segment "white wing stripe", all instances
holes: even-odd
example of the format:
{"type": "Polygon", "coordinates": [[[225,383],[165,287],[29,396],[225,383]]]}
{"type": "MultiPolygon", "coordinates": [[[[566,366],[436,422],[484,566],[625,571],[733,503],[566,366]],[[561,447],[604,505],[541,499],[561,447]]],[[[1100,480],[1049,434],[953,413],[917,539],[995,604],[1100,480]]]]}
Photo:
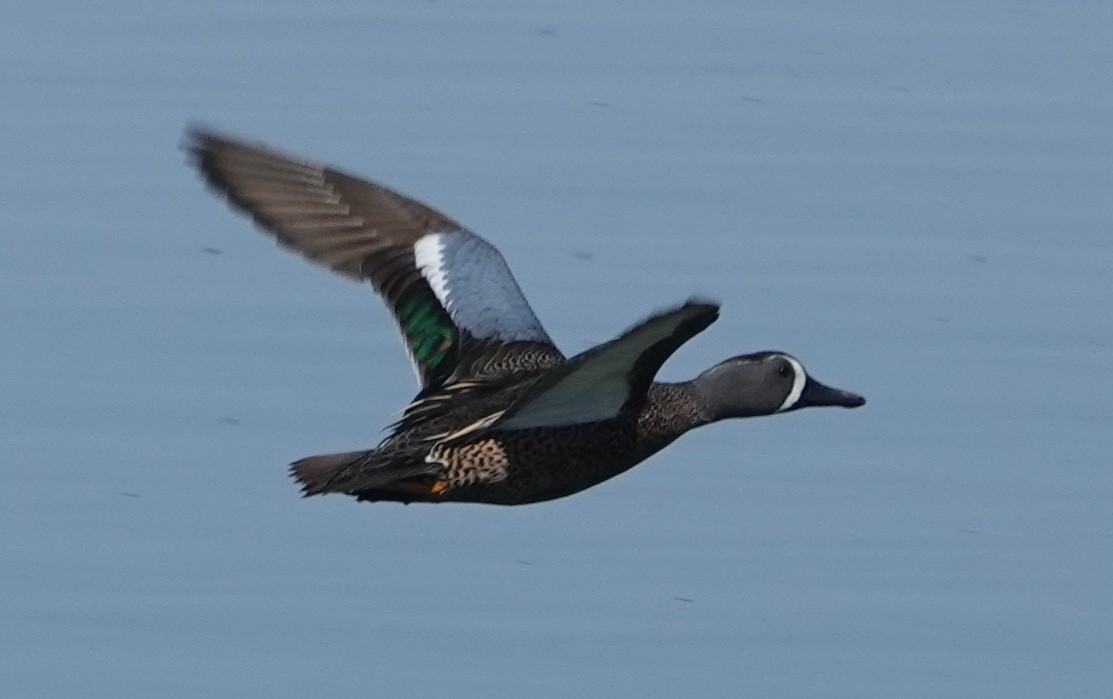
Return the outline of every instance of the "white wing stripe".
{"type": "Polygon", "coordinates": [[[444,246],[442,234],[427,234],[416,241],[414,245],[415,262],[424,277],[428,282],[433,292],[443,307],[451,313],[448,282],[447,276],[444,267],[444,246]]]}

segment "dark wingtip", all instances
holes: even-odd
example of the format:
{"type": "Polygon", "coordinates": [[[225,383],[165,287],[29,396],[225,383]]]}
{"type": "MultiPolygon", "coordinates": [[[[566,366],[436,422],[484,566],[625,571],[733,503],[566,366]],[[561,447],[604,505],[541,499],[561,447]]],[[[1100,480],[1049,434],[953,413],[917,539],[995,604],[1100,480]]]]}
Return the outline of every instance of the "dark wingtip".
{"type": "Polygon", "coordinates": [[[229,137],[222,135],[216,130],[195,122],[190,122],[185,127],[179,148],[187,153],[192,163],[199,163],[206,152],[211,150],[217,144],[232,141],[229,137]]]}
{"type": "Polygon", "coordinates": [[[293,161],[302,162],[300,158],[277,151],[266,144],[258,141],[250,141],[236,137],[220,130],[198,123],[191,122],[186,125],[180,147],[189,157],[189,163],[198,168],[209,183],[222,192],[227,193],[226,183],[220,175],[215,161],[224,154],[237,151],[250,152],[255,151],[264,152],[275,157],[293,161]]]}
{"type": "Polygon", "coordinates": [[[179,148],[187,154],[187,163],[196,169],[210,189],[221,196],[229,196],[228,184],[215,165],[214,159],[221,149],[237,144],[236,140],[199,124],[190,123],[186,127],[179,148]]]}
{"type": "Polygon", "coordinates": [[[693,295],[688,298],[683,305],[685,307],[696,307],[705,309],[712,315],[717,318],[719,310],[721,306],[720,302],[714,299],[700,295],[693,295]]]}
{"type": "Polygon", "coordinates": [[[702,296],[691,296],[685,302],[671,311],[662,312],[660,316],[672,312],[678,312],[682,311],[689,317],[684,324],[686,339],[691,337],[707,328],[719,318],[720,304],[716,301],[702,296]]]}

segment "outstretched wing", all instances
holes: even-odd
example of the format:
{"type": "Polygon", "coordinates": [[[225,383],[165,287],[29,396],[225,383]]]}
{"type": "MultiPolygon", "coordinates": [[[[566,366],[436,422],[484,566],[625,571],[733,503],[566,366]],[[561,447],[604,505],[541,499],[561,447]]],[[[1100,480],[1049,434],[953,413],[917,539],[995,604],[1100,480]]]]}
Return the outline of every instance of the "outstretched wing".
{"type": "Polygon", "coordinates": [[[574,357],[544,374],[507,410],[495,421],[482,425],[481,429],[520,429],[581,424],[611,419],[626,411],[636,411],[642,406],[654,377],[665,361],[685,342],[709,326],[718,316],[718,305],[710,302],[690,301],[680,307],[660,313],[632,328],[616,339],[574,357]]]}
{"type": "Polygon", "coordinates": [[[318,164],[202,130],[193,130],[187,134],[186,149],[209,185],[285,245],[353,280],[369,280],[386,302],[400,330],[424,392],[431,391],[460,376],[457,368],[471,370],[476,362],[506,343],[525,343],[555,363],[562,358],[531,309],[497,248],[433,209],[381,186],[318,164]]]}

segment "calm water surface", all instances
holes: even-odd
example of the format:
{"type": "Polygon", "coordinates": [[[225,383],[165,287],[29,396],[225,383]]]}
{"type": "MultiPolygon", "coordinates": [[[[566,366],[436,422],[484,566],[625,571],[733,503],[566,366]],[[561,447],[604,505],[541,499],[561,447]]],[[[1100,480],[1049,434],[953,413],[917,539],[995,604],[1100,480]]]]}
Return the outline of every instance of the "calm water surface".
{"type": "Polygon", "coordinates": [[[810,2],[751,8],[739,3],[497,2],[278,3],[30,2],[9,8],[0,29],[0,236],[0,692],[7,696],[405,696],[1106,697],[1113,680],[1113,400],[1113,84],[1113,10],[1108,3],[995,2],[892,6],[810,2]],[[283,470],[297,456],[369,446],[415,389],[386,314],[370,293],[281,252],[204,191],[176,149],[186,122],[197,121],[345,166],[433,203],[499,245],[550,332],[568,353],[607,339],[652,310],[700,292],[723,301],[723,318],[666,365],[663,377],[679,380],[731,354],[777,347],[797,354],[819,379],[869,396],[863,411],[815,411],[704,428],[625,476],[570,499],[525,508],[365,506],[340,497],[300,501],[283,470]]]}

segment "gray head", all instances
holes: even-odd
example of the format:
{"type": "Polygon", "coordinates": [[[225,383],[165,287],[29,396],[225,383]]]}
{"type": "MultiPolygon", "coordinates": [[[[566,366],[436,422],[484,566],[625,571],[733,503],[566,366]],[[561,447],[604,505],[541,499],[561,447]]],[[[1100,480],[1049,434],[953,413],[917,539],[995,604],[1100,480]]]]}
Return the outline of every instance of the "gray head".
{"type": "Polygon", "coordinates": [[[738,417],[750,417],[789,411],[805,407],[836,406],[851,408],[862,406],[866,401],[862,396],[826,386],[808,376],[801,363],[787,354],[776,352],[761,352],[731,358],[703,372],[692,383],[692,387],[708,411],[711,420],[738,417]]]}

